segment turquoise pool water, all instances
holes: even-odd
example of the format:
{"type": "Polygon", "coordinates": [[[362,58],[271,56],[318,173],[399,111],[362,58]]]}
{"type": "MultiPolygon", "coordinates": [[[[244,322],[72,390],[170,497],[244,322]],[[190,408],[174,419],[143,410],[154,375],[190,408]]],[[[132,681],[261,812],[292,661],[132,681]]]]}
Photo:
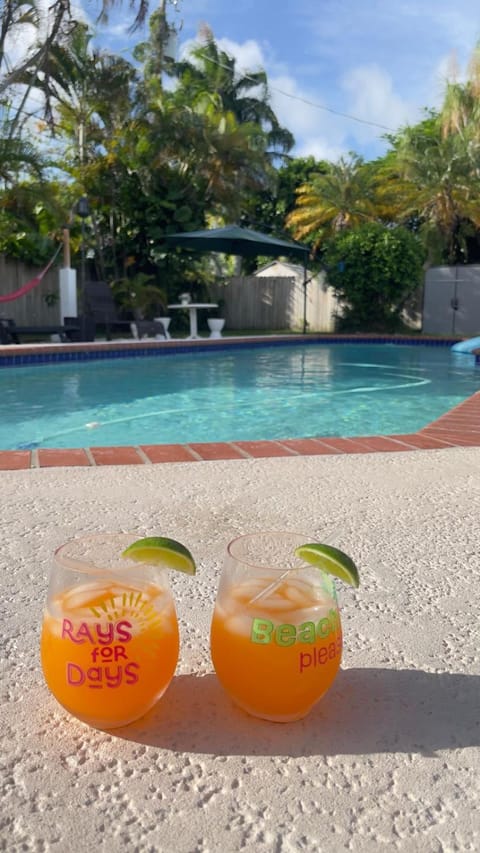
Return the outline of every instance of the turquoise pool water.
{"type": "Polygon", "coordinates": [[[0,448],[105,446],[269,439],[294,437],[410,433],[422,428],[480,388],[480,368],[475,366],[473,357],[453,354],[448,347],[398,346],[391,344],[301,344],[157,356],[10,368],[0,371],[0,448]]]}

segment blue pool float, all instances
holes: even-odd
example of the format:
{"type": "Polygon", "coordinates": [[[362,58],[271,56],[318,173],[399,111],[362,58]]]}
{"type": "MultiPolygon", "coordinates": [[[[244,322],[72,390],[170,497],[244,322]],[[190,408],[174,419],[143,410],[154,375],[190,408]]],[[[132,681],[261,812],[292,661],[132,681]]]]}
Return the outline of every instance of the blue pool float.
{"type": "Polygon", "coordinates": [[[469,339],[458,342],[451,347],[452,351],[458,352],[473,353],[475,349],[480,349],[480,335],[469,339]]]}

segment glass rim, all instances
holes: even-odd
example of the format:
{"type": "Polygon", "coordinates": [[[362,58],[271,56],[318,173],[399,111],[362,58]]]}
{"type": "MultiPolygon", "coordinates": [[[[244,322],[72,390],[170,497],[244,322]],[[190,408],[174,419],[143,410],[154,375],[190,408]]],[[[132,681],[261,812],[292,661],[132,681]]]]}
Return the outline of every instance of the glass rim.
{"type": "Polygon", "coordinates": [[[65,553],[69,547],[74,547],[76,543],[87,543],[104,542],[109,540],[118,542],[124,549],[136,539],[140,538],[138,532],[132,533],[119,531],[115,533],[107,532],[88,533],[70,538],[55,549],[53,556],[54,560],[60,568],[85,574],[94,574],[100,571],[108,572],[131,571],[133,565],[138,571],[139,563],[122,557],[119,546],[118,560],[112,561],[111,565],[102,565],[104,561],[99,559],[97,563],[87,557],[77,556],[65,553]]]}
{"type": "Polygon", "coordinates": [[[298,531],[261,530],[256,532],[244,534],[236,537],[229,542],[227,546],[227,553],[229,557],[244,565],[254,569],[263,569],[280,573],[285,571],[285,566],[279,565],[277,560],[274,564],[254,560],[247,555],[239,555],[234,552],[237,544],[248,540],[253,541],[265,537],[282,538],[286,541],[289,537],[296,542],[290,553],[291,557],[297,561],[297,565],[293,565],[290,569],[292,572],[303,568],[307,568],[308,564],[296,557],[294,553],[295,547],[314,541],[312,537],[298,531]]]}

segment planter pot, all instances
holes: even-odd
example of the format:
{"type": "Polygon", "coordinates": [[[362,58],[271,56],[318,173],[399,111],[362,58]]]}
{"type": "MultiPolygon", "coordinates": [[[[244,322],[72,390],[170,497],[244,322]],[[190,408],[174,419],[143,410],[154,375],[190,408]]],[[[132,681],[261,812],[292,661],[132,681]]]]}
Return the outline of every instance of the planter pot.
{"type": "MultiPolygon", "coordinates": [[[[171,321],[171,317],[155,317],[154,320],[162,323],[165,330],[165,336],[167,340],[171,340],[170,335],[168,331],[169,325],[171,321]]],[[[162,338],[162,335],[158,337],[162,338]]]]}
{"type": "Polygon", "coordinates": [[[222,318],[210,318],[206,320],[210,331],[210,338],[221,338],[222,334],[221,333],[225,323],[225,320],[222,318]]]}

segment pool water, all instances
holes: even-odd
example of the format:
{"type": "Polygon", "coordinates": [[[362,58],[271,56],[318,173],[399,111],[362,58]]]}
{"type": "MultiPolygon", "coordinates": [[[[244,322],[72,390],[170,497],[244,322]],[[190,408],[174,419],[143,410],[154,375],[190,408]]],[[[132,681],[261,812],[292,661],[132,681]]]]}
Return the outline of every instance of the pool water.
{"type": "Polygon", "coordinates": [[[398,346],[391,344],[303,344],[179,354],[11,368],[0,371],[0,449],[156,444],[407,433],[418,431],[480,388],[480,370],[473,357],[452,353],[448,347],[398,346]]]}

